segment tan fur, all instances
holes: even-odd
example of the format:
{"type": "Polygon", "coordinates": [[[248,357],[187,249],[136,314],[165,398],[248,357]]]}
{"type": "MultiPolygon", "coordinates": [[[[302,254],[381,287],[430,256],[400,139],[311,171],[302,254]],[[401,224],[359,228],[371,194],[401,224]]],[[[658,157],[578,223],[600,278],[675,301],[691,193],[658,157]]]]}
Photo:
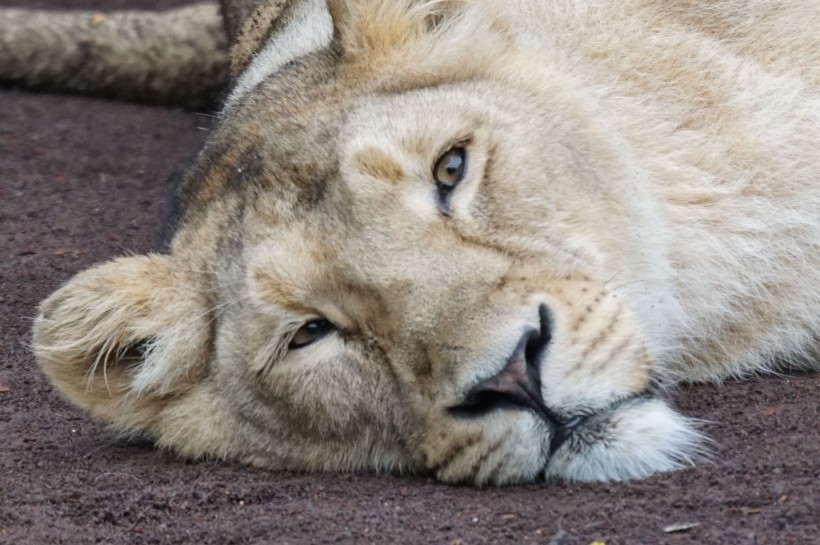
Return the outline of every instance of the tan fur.
{"type": "MultiPolygon", "coordinates": [[[[507,483],[549,476],[583,480],[629,479],[679,467],[698,458],[702,437],[659,398],[656,383],[670,380],[710,381],[785,367],[817,369],[820,328],[820,69],[816,33],[820,20],[816,2],[808,0],[772,4],[763,0],[671,3],[643,0],[621,2],[330,0],[333,42],[295,58],[252,58],[215,131],[181,188],[187,208],[169,255],[120,259],[83,272],[44,302],[34,332],[35,351],[45,371],[71,400],[124,429],[141,431],[188,457],[217,456],[273,468],[428,471],[449,482],[507,483]],[[553,453],[558,427],[534,411],[503,405],[465,417],[470,389],[508,371],[523,336],[547,329],[551,339],[538,368],[542,402],[565,422],[584,417],[553,453]],[[436,161],[453,146],[467,147],[467,171],[445,204],[439,199],[433,175],[436,161]],[[300,349],[290,343],[304,323],[321,318],[332,322],[338,330],[300,349]]],[[[261,50],[260,33],[248,32],[238,48],[261,50]]],[[[321,44],[320,32],[304,44],[321,44]]]]}

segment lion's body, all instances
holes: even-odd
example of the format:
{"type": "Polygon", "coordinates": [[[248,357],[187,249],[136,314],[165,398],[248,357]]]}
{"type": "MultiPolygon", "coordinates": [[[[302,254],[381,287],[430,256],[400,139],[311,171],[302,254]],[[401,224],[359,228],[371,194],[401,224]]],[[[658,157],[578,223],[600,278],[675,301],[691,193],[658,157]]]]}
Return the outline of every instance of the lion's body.
{"type": "Polygon", "coordinates": [[[84,272],[45,302],[34,331],[39,362],[71,400],[128,430],[140,430],[187,456],[213,455],[275,468],[431,470],[442,479],[503,483],[547,474],[579,479],[624,479],[675,467],[697,455],[700,438],[689,423],[653,395],[655,379],[705,381],[781,368],[818,369],[820,327],[820,33],[820,6],[814,1],[509,1],[443,2],[367,0],[331,1],[264,2],[255,12],[242,2],[226,2],[229,34],[239,37],[232,56],[235,80],[219,125],[181,189],[185,212],[169,254],[121,259],[84,272]],[[463,169],[450,187],[437,178],[445,156],[463,169]]]}
{"type": "Polygon", "coordinates": [[[668,357],[659,357],[688,379],[707,380],[768,368],[780,358],[804,360],[810,354],[816,358],[820,261],[820,168],[820,35],[800,20],[820,22],[820,4],[813,2],[572,2],[542,24],[534,12],[522,19],[549,38],[545,46],[567,58],[568,71],[580,81],[602,118],[625,143],[624,153],[633,155],[635,168],[645,173],[657,221],[641,228],[660,239],[665,269],[618,275],[633,282],[631,300],[650,295],[637,313],[643,330],[659,327],[655,355],[669,349],[668,357]],[[666,286],[653,295],[643,283],[655,279],[666,286]]]}

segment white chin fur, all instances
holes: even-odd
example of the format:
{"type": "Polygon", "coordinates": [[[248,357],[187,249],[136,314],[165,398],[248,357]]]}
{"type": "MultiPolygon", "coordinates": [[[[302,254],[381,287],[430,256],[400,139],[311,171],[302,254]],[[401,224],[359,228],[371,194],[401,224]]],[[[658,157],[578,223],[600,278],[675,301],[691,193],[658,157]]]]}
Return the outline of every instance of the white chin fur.
{"type": "Polygon", "coordinates": [[[640,399],[621,405],[608,415],[589,423],[557,451],[548,464],[546,475],[576,481],[622,481],[647,477],[655,473],[674,470],[693,465],[696,460],[704,457],[706,438],[695,429],[696,421],[685,417],[675,412],[662,401],[655,399],[640,399]]]}

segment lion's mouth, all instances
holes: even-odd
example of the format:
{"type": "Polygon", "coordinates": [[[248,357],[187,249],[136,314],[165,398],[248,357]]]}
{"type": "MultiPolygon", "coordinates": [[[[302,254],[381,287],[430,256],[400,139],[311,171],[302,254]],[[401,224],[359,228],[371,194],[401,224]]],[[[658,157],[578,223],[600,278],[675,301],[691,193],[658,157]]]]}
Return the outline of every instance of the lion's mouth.
{"type": "Polygon", "coordinates": [[[565,415],[549,407],[544,401],[542,395],[541,366],[552,338],[552,317],[547,305],[539,305],[539,327],[525,331],[502,370],[495,375],[481,381],[469,390],[460,404],[450,407],[447,412],[458,418],[477,418],[499,409],[529,410],[547,424],[552,432],[548,451],[550,459],[560,449],[575,432],[583,428],[590,419],[613,414],[624,404],[647,394],[641,393],[617,399],[602,409],[565,415]]]}
{"type": "Polygon", "coordinates": [[[564,445],[548,457],[543,469],[543,476],[582,481],[620,481],[644,477],[660,471],[669,471],[688,466],[708,452],[705,438],[698,430],[698,422],[677,413],[661,398],[649,391],[623,397],[588,415],[583,423],[571,431],[564,440],[564,445]]]}
{"type": "Polygon", "coordinates": [[[562,446],[574,435],[584,430],[586,425],[603,420],[608,420],[610,416],[615,414],[623,407],[629,404],[643,400],[655,399],[649,392],[641,392],[635,394],[621,397],[608,404],[606,407],[565,418],[555,428],[550,442],[549,453],[549,457],[551,460],[561,446],[562,446]]]}

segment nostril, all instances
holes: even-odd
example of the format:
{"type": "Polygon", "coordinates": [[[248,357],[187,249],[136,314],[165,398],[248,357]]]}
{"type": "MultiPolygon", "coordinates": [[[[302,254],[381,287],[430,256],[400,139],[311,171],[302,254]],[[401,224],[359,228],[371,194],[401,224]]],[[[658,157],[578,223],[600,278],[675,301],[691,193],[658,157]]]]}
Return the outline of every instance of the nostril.
{"type": "Polygon", "coordinates": [[[449,408],[449,412],[455,416],[464,417],[480,416],[498,408],[508,408],[529,409],[556,427],[561,426],[561,420],[544,403],[541,393],[540,367],[545,352],[551,340],[552,318],[547,305],[539,305],[539,327],[528,331],[522,336],[504,368],[496,375],[480,382],[470,389],[461,404],[449,408]]]}
{"type": "Polygon", "coordinates": [[[507,393],[488,389],[473,390],[468,394],[463,403],[449,408],[448,411],[454,416],[463,418],[480,417],[496,409],[506,407],[514,407],[516,404],[507,393]]]}

